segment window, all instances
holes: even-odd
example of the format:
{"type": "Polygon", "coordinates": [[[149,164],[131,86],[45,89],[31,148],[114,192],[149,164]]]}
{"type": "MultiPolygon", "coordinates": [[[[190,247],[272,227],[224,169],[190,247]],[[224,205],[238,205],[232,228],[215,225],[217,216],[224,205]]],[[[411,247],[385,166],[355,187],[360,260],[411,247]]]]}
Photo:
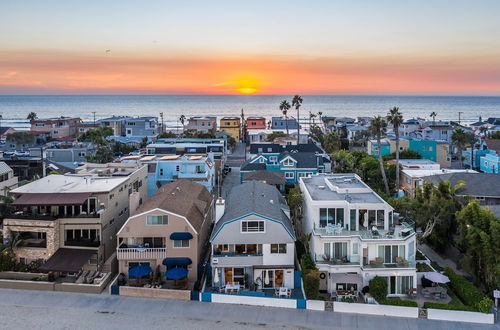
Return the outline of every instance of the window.
{"type": "Polygon", "coordinates": [[[160,168],[159,173],[160,176],[163,176],[164,174],[164,172],[162,168],[160,168]]]}
{"type": "Polygon", "coordinates": [[[165,247],[164,243],[164,239],[161,237],[144,237],[143,239],[143,243],[144,247],[153,248],[163,248],[165,247]]]}
{"type": "Polygon", "coordinates": [[[267,148],[267,152],[272,152],[272,148],[267,148]]]}
{"type": "Polygon", "coordinates": [[[334,209],[336,208],[320,208],[320,227],[325,227],[328,225],[332,225],[336,224],[341,226],[342,228],[344,225],[344,209],[342,208],[334,209]]]}
{"type": "Polygon", "coordinates": [[[175,171],[179,172],[180,170],[180,165],[176,165],[175,170],[175,171]]]}
{"type": "Polygon", "coordinates": [[[289,159],[285,159],[283,162],[283,165],[286,166],[293,166],[294,163],[293,160],[289,159]]]}
{"type": "Polygon", "coordinates": [[[174,240],[173,248],[189,248],[189,240],[174,240]]]}
{"type": "Polygon", "coordinates": [[[271,156],[270,155],[269,160],[271,163],[276,163],[277,161],[277,156],[271,156]]]}
{"type": "Polygon", "coordinates": [[[285,178],[288,179],[294,179],[294,172],[285,172],[285,178]]]}
{"type": "Polygon", "coordinates": [[[356,255],[359,254],[359,243],[353,243],[353,249],[352,254],[356,255]]]}
{"type": "Polygon", "coordinates": [[[168,223],[168,216],[166,215],[153,215],[151,216],[147,216],[147,224],[150,225],[167,225],[168,223]]]}
{"type": "Polygon", "coordinates": [[[333,243],[324,243],[324,254],[329,258],[338,259],[347,258],[347,247],[348,243],[346,242],[335,242],[333,243]]]}
{"type": "Polygon", "coordinates": [[[257,149],[258,153],[262,153],[263,152],[263,148],[259,148],[257,149]]]}
{"type": "Polygon", "coordinates": [[[286,254],[287,252],[287,245],[285,244],[271,244],[271,254],[286,254]]]}
{"type": "Polygon", "coordinates": [[[241,226],[241,231],[244,232],[265,232],[264,221],[242,221],[241,226]]]}
{"type": "Polygon", "coordinates": [[[382,259],[384,264],[395,264],[402,261],[405,257],[405,246],[403,245],[380,245],[378,248],[378,257],[382,259]]]}

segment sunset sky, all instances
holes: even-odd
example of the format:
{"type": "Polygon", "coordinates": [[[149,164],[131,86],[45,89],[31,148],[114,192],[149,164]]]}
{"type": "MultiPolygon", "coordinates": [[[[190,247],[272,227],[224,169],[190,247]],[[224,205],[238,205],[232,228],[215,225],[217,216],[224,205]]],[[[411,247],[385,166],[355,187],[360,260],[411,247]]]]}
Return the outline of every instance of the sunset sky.
{"type": "Polygon", "coordinates": [[[236,94],[245,93],[268,94],[345,94],[500,95],[500,0],[454,1],[427,0],[415,1],[361,1],[216,1],[144,1],[108,0],[64,1],[16,0],[0,2],[0,94],[236,94]]]}

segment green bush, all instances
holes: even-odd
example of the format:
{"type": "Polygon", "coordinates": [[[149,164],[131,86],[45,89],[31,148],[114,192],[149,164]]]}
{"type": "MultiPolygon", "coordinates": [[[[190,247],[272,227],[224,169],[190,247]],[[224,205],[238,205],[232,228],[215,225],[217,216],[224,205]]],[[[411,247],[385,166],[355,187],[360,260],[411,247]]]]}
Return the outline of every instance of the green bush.
{"type": "Polygon", "coordinates": [[[386,305],[402,306],[409,307],[418,307],[418,306],[417,302],[413,301],[397,299],[398,298],[387,298],[377,302],[379,302],[379,304],[386,305]]]}
{"type": "Polygon", "coordinates": [[[445,275],[449,277],[450,280],[449,285],[456,295],[461,299],[464,304],[477,310],[484,313],[490,313],[493,305],[493,301],[489,298],[483,294],[483,292],[462,276],[458,275],[450,268],[446,266],[445,271],[445,275]]]}
{"type": "Polygon", "coordinates": [[[433,271],[431,267],[427,264],[423,263],[418,263],[416,264],[417,272],[431,272],[433,271]]]}
{"type": "Polygon", "coordinates": [[[311,257],[308,253],[304,253],[306,254],[303,254],[300,261],[301,267],[303,272],[306,273],[311,270],[315,270],[316,268],[315,264],[311,257]]]}
{"type": "Polygon", "coordinates": [[[417,249],[416,256],[416,260],[426,260],[426,258],[422,252],[418,250],[417,249]]]}
{"type": "Polygon", "coordinates": [[[317,299],[319,294],[319,286],[320,280],[319,275],[319,271],[315,269],[316,270],[310,270],[306,273],[303,273],[304,287],[305,294],[307,299],[317,299]]]}
{"type": "Polygon", "coordinates": [[[469,306],[461,305],[457,305],[445,304],[433,302],[424,302],[424,308],[429,309],[427,308],[436,309],[454,310],[469,311],[475,312],[478,311],[474,308],[469,306]]]}
{"type": "Polygon", "coordinates": [[[383,300],[387,297],[387,282],[384,278],[377,276],[376,276],[369,281],[369,292],[372,297],[378,302],[382,301],[383,300]]]}

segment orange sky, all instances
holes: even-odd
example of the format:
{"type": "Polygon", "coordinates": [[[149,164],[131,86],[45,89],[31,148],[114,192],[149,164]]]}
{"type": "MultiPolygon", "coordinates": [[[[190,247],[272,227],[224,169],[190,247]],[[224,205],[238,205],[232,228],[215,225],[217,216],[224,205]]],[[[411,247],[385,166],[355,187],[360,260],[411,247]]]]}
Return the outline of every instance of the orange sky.
{"type": "Polygon", "coordinates": [[[500,57],[478,55],[466,57],[452,56],[409,56],[333,57],[299,57],[268,55],[256,55],[251,57],[231,56],[226,57],[204,56],[141,55],[118,51],[90,53],[47,50],[43,51],[16,51],[4,52],[0,58],[0,90],[5,94],[17,91],[28,93],[123,93],[238,94],[242,92],[256,92],[262,94],[288,94],[292,93],[317,94],[498,94],[500,90],[500,57]]]}

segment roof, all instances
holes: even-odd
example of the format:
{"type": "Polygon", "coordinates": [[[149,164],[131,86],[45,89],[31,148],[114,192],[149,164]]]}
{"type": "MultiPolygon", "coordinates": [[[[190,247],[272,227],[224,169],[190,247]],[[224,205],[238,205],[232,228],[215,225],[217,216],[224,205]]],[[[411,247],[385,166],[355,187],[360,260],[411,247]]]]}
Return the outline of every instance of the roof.
{"type": "Polygon", "coordinates": [[[3,126],[5,127],[0,127],[0,135],[4,135],[7,131],[13,129],[11,130],[15,130],[15,129],[11,127],[7,127],[3,126]]]}
{"type": "Polygon", "coordinates": [[[486,139],[486,141],[485,142],[489,150],[494,150],[498,153],[500,153],[500,139],[486,139]]]}
{"type": "Polygon", "coordinates": [[[448,174],[443,174],[424,177],[423,179],[436,185],[441,182],[448,181],[454,186],[460,181],[466,182],[466,185],[460,188],[457,195],[483,196],[488,197],[496,197],[500,198],[500,177],[498,174],[488,173],[446,173],[448,174]]]}
{"type": "Polygon", "coordinates": [[[296,168],[317,168],[323,165],[323,158],[315,153],[305,152],[291,152],[285,151],[279,155],[279,160],[285,159],[287,156],[292,158],[297,161],[296,168]]]}
{"type": "Polygon", "coordinates": [[[0,162],[0,174],[3,174],[8,173],[14,170],[11,169],[13,168],[11,168],[4,162],[0,162]]]}
{"type": "Polygon", "coordinates": [[[120,177],[101,177],[78,175],[57,175],[53,174],[19,187],[11,191],[13,194],[36,193],[71,193],[86,192],[95,193],[108,192],[120,185],[124,183],[128,180],[128,176],[120,177]]]}
{"type": "Polygon", "coordinates": [[[232,116],[225,116],[227,117],[222,117],[221,120],[240,120],[240,117],[232,116]]]}
{"type": "Polygon", "coordinates": [[[203,224],[206,215],[212,204],[212,195],[203,185],[186,179],[180,179],[180,180],[167,184],[158,189],[158,191],[139,208],[135,213],[138,214],[157,208],[183,216],[190,222],[197,232],[199,232],[203,224]]]}
{"type": "Polygon", "coordinates": [[[323,174],[313,175],[310,177],[301,179],[306,187],[307,191],[313,200],[320,201],[347,201],[350,203],[377,204],[388,204],[381,198],[356,175],[351,173],[333,174],[323,174]]]}
{"type": "Polygon", "coordinates": [[[253,158],[245,161],[246,162],[243,162],[240,168],[241,171],[247,171],[266,170],[266,168],[267,168],[265,163],[252,163],[253,160],[260,156],[257,156],[253,158]]]}
{"type": "Polygon", "coordinates": [[[440,174],[453,173],[461,173],[465,172],[477,173],[476,171],[467,169],[404,169],[403,168],[402,173],[409,177],[414,178],[418,178],[436,175],[440,174]]]}
{"type": "Polygon", "coordinates": [[[24,193],[12,203],[12,205],[19,206],[42,205],[82,205],[85,201],[90,195],[90,193],[24,193]]]}
{"type": "Polygon", "coordinates": [[[259,170],[251,172],[247,173],[244,173],[243,178],[243,182],[252,181],[252,180],[257,181],[258,181],[271,185],[281,185],[285,183],[285,179],[284,174],[283,172],[278,172],[263,170],[259,170]]]}
{"type": "Polygon", "coordinates": [[[498,204],[496,205],[488,205],[482,206],[483,208],[490,209],[495,216],[496,217],[499,219],[500,219],[500,205],[498,204]]]}
{"type": "Polygon", "coordinates": [[[70,272],[75,273],[81,270],[85,263],[87,263],[91,256],[97,253],[97,250],[83,249],[77,249],[59,248],[40,268],[41,271],[46,272],[52,271],[59,272],[70,272]]]}
{"type": "Polygon", "coordinates": [[[250,144],[250,154],[267,153],[280,153],[282,148],[279,144],[268,143],[256,144],[258,143],[254,144],[250,144]],[[271,151],[268,151],[270,147],[271,151]],[[260,152],[259,149],[263,149],[260,152]]]}
{"type": "Polygon", "coordinates": [[[228,195],[225,205],[225,212],[221,219],[216,224],[213,231],[212,239],[224,225],[226,223],[244,216],[251,214],[255,214],[280,222],[295,240],[295,235],[291,221],[283,210],[288,210],[286,202],[279,192],[276,187],[256,181],[250,181],[233,187],[228,195]]]}
{"type": "Polygon", "coordinates": [[[300,152],[319,153],[323,153],[323,152],[320,147],[319,148],[316,144],[310,143],[306,143],[308,144],[288,145],[283,148],[286,151],[293,152],[295,151],[300,152]]]}
{"type": "Polygon", "coordinates": [[[312,143],[294,145],[290,145],[282,146],[280,144],[272,143],[255,143],[250,145],[250,154],[267,153],[280,153],[284,151],[293,152],[302,152],[323,153],[320,147],[312,143]],[[262,148],[262,151],[259,151],[259,148],[262,148]],[[271,151],[267,150],[271,147],[271,151]]]}

